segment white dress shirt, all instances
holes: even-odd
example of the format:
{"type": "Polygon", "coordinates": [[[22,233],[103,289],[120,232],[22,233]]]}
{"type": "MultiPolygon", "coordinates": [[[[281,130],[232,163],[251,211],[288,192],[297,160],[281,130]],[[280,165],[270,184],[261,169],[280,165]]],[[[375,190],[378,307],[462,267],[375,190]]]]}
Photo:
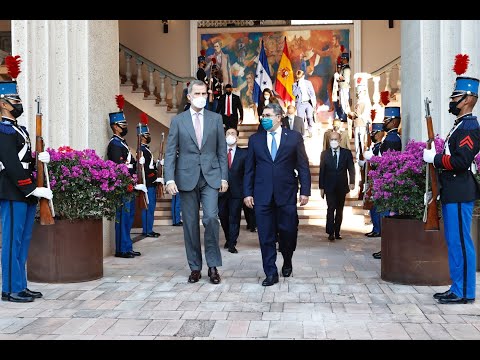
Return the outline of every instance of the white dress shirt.
{"type": "MultiPolygon", "coordinates": [[[[275,138],[277,145],[277,155],[280,145],[282,128],[279,126],[274,133],[275,133],[275,138]]],[[[267,144],[269,152],[271,153],[271,147],[272,139],[272,135],[269,135],[273,132],[268,131],[266,132],[267,140],[267,144]]]]}

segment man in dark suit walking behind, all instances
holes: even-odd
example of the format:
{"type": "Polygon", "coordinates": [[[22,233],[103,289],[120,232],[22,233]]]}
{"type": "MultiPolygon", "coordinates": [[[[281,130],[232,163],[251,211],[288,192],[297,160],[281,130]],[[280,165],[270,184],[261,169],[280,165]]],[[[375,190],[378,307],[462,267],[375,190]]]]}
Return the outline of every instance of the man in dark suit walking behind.
{"type": "Polygon", "coordinates": [[[222,115],[223,122],[225,129],[233,128],[237,129],[239,123],[241,124],[243,120],[243,107],[239,96],[232,93],[233,89],[231,84],[227,84],[225,87],[225,93],[219,99],[219,103],[216,112],[222,115]]]}
{"type": "Polygon", "coordinates": [[[287,108],[287,116],[282,119],[282,127],[297,131],[298,132],[303,136],[305,132],[305,127],[303,118],[299,116],[295,115],[296,109],[294,105],[289,105],[287,108]]]}
{"type": "Polygon", "coordinates": [[[226,132],[227,154],[229,187],[226,193],[220,193],[218,198],[219,216],[222,228],[224,232],[226,240],[224,248],[228,248],[228,251],[232,253],[238,253],[236,246],[240,228],[241,217],[241,213],[243,202],[243,180],[245,169],[245,162],[247,155],[247,150],[237,146],[238,130],[234,128],[229,128],[226,132]]]}
{"type": "Polygon", "coordinates": [[[204,234],[205,257],[208,267],[208,274],[211,283],[216,284],[220,283],[220,277],[217,267],[222,265],[221,253],[219,248],[218,193],[228,191],[228,172],[224,131],[218,114],[204,109],[208,93],[206,84],[199,80],[193,80],[188,87],[188,98],[191,104],[190,108],[172,118],[167,143],[165,156],[164,169],[166,185],[166,192],[172,195],[179,193],[182,205],[184,239],[187,258],[191,273],[188,279],[190,283],[198,282],[201,277],[202,261],[202,255],[200,237],[199,214],[200,202],[203,210],[202,222],[205,229],[204,234]]]}
{"type": "Polygon", "coordinates": [[[343,211],[346,194],[355,187],[355,172],[352,154],[350,150],[339,147],[340,138],[340,134],[336,132],[332,132],[330,136],[330,148],[322,152],[320,162],[319,185],[323,199],[326,194],[327,208],[326,231],[329,235],[328,240],[333,241],[336,239],[342,239],[340,232],[343,216],[343,211]]]}
{"type": "Polygon", "coordinates": [[[249,137],[248,152],[245,166],[244,189],[244,203],[250,208],[255,207],[255,212],[264,271],[267,277],[262,281],[262,286],[271,286],[279,281],[278,271],[276,265],[276,236],[278,232],[279,249],[282,253],[284,261],[282,268],[282,276],[289,277],[292,273],[292,256],[296,248],[298,228],[297,202],[298,182],[300,182],[300,206],[307,205],[311,191],[311,173],[302,135],[295,131],[281,128],[282,109],[279,104],[271,103],[264,108],[261,121],[262,127],[267,131],[259,131],[249,137]],[[294,168],[298,170],[298,180],[295,176],[294,168]]]}

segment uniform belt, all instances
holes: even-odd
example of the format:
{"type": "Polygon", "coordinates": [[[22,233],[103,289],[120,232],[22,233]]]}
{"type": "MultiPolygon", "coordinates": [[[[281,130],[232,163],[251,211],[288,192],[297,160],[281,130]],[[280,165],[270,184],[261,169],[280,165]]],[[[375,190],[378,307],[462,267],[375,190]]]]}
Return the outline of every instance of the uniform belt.
{"type": "Polygon", "coordinates": [[[302,103],[307,103],[311,101],[309,100],[305,101],[302,101],[302,103]]]}
{"type": "Polygon", "coordinates": [[[126,166],[130,169],[133,168],[133,164],[129,164],[126,166]]]}

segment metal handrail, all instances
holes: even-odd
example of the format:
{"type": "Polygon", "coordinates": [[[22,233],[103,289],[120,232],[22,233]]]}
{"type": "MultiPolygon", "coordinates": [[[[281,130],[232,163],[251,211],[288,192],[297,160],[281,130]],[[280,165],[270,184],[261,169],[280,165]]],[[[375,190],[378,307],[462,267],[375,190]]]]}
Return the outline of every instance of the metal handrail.
{"type": "Polygon", "coordinates": [[[375,76],[379,76],[388,70],[401,63],[401,56],[400,56],[386,64],[375,71],[371,72],[372,77],[375,76]]]}
{"type": "Polygon", "coordinates": [[[192,77],[181,77],[176,75],[151,61],[140,55],[136,52],[123,45],[124,44],[119,44],[119,48],[134,58],[140,61],[149,67],[150,67],[169,78],[173,80],[178,82],[185,83],[191,81],[196,79],[192,77]]]}

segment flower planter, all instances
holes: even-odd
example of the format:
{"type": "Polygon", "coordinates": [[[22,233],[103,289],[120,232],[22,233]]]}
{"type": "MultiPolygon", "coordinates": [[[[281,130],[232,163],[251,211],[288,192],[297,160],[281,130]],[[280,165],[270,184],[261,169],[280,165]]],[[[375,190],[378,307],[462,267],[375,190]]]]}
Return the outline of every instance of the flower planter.
{"type": "Polygon", "coordinates": [[[34,224],[31,243],[27,263],[27,277],[29,281],[51,283],[70,283],[88,281],[98,279],[103,276],[103,232],[102,219],[95,220],[79,220],[75,221],[65,220],[55,220],[55,225],[44,225],[34,224]]]}
{"type": "Polygon", "coordinates": [[[403,218],[387,217],[382,218],[381,259],[381,278],[386,281],[400,284],[413,285],[425,285],[434,286],[447,285],[451,284],[449,273],[448,255],[447,248],[443,233],[443,221],[439,231],[425,231],[423,222],[419,220],[403,218]]]}
{"type": "Polygon", "coordinates": [[[471,235],[476,251],[476,272],[480,271],[480,263],[479,259],[480,255],[480,215],[475,214],[472,216],[471,235]]]}

